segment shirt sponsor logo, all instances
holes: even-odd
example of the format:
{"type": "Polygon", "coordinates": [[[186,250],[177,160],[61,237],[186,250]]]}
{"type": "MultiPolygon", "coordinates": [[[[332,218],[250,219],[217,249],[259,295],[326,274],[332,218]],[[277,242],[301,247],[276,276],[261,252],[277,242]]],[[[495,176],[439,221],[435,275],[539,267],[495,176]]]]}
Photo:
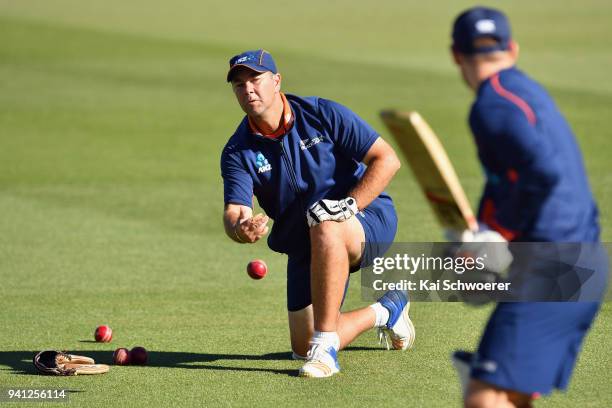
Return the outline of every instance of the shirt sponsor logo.
{"type": "Polygon", "coordinates": [[[262,153],[257,153],[256,158],[256,165],[258,169],[258,173],[264,173],[270,171],[271,171],[272,167],[269,163],[267,159],[264,157],[262,153]]]}
{"type": "Polygon", "coordinates": [[[483,34],[494,33],[496,29],[495,21],[490,19],[484,19],[476,22],[475,26],[478,32],[483,34]]]}
{"type": "Polygon", "coordinates": [[[300,140],[300,142],[299,142],[301,150],[306,150],[315,145],[322,142],[324,140],[323,136],[316,136],[315,138],[309,139],[300,140]]]}

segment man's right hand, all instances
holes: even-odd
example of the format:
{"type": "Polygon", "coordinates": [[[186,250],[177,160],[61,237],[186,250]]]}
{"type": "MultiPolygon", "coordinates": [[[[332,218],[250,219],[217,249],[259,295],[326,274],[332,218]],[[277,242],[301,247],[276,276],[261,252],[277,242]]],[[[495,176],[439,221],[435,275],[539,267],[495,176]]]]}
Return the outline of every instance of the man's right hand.
{"type": "Polygon", "coordinates": [[[466,230],[462,231],[445,230],[445,236],[451,242],[463,243],[455,249],[457,254],[470,254],[470,257],[475,258],[479,257],[485,259],[484,265],[487,271],[499,274],[505,273],[513,261],[513,256],[509,249],[507,240],[502,235],[495,231],[488,228],[487,224],[479,224],[479,231],[466,230]]]}
{"type": "Polygon", "coordinates": [[[226,234],[233,240],[240,243],[253,243],[257,241],[267,234],[269,229],[267,223],[270,218],[261,213],[253,216],[252,208],[245,205],[230,203],[225,206],[223,218],[224,226],[226,234]]]}
{"type": "Polygon", "coordinates": [[[234,232],[237,240],[243,243],[252,243],[256,242],[269,232],[269,228],[267,224],[270,218],[261,213],[250,218],[239,220],[234,226],[234,232]]]}

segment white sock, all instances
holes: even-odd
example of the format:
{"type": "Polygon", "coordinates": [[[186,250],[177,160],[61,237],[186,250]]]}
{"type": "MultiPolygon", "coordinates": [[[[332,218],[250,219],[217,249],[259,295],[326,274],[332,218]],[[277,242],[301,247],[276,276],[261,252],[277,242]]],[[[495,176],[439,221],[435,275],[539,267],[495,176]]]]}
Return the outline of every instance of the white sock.
{"type": "Polygon", "coordinates": [[[330,345],[337,350],[339,349],[340,341],[337,332],[326,332],[314,331],[312,339],[312,343],[330,345]]]}
{"type": "Polygon", "coordinates": [[[376,319],[375,323],[375,327],[381,327],[386,325],[389,319],[389,313],[388,309],[384,307],[381,303],[377,302],[369,306],[375,311],[376,319]]]}

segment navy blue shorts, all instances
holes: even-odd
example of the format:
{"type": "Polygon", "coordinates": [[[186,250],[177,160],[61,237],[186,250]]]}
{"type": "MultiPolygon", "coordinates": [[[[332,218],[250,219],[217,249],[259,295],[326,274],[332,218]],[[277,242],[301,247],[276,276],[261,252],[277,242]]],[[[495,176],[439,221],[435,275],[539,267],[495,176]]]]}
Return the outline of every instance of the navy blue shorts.
{"type": "MultiPolygon", "coordinates": [[[[490,317],[477,352],[472,363],[471,377],[502,388],[530,395],[537,394],[548,394],[556,388],[562,390],[567,388],[583,341],[600,307],[600,303],[595,301],[586,302],[549,302],[499,303],[490,317]]],[[[594,300],[603,298],[608,274],[608,259],[604,248],[598,244],[578,246],[587,255],[578,264],[595,272],[597,279],[592,279],[601,289],[585,288],[589,298],[594,300]]]]}
{"type": "MultiPolygon", "coordinates": [[[[361,267],[369,266],[375,257],[383,255],[393,242],[397,229],[397,216],[391,198],[386,195],[381,195],[376,199],[364,210],[356,216],[361,223],[365,233],[365,243],[363,251],[361,267]]],[[[289,311],[297,311],[311,305],[310,266],[310,250],[294,254],[289,254],[287,269],[287,307],[289,311]]],[[[357,267],[350,270],[351,274],[361,268],[357,267]]],[[[349,283],[347,278],[345,293],[349,283]]]]}
{"type": "Polygon", "coordinates": [[[472,365],[471,377],[502,388],[530,395],[537,394],[549,394],[554,388],[566,389],[584,338],[599,309],[599,303],[591,302],[553,302],[549,303],[502,303],[498,304],[489,321],[472,365]]]}

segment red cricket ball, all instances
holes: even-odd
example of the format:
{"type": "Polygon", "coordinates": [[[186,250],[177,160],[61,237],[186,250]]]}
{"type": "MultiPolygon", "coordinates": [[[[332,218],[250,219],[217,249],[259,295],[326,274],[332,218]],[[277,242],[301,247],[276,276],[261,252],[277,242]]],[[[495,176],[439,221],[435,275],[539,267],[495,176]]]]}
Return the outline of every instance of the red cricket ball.
{"type": "Polygon", "coordinates": [[[113,356],[113,360],[114,364],[119,365],[126,365],[130,363],[129,356],[129,352],[127,348],[119,348],[114,351],[113,356]]]}
{"type": "Polygon", "coordinates": [[[250,277],[257,280],[262,279],[266,275],[267,271],[267,265],[263,260],[257,259],[250,262],[247,266],[247,272],[250,277]]]}
{"type": "Polygon", "coordinates": [[[132,348],[129,353],[129,360],[130,364],[139,365],[145,365],[147,361],[147,357],[148,357],[146,349],[143,347],[138,346],[133,348],[132,348]]]}
{"type": "Polygon", "coordinates": [[[99,342],[110,342],[112,339],[112,329],[107,325],[103,325],[96,328],[94,336],[96,341],[99,342]]]}

